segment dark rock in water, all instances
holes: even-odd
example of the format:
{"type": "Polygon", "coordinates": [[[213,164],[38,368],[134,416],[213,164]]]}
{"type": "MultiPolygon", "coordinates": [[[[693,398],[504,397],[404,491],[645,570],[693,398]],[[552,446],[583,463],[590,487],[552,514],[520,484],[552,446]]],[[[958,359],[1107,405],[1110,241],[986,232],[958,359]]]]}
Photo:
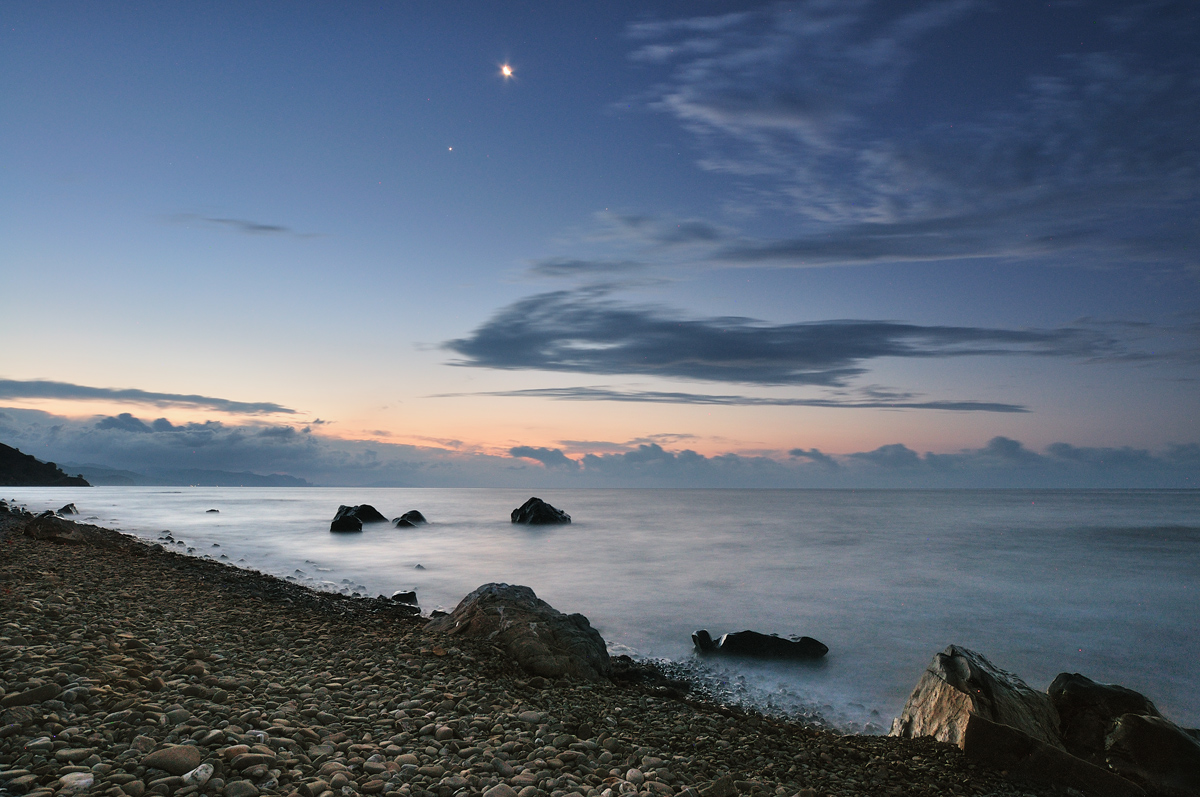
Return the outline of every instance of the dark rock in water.
{"type": "Polygon", "coordinates": [[[770,659],[813,660],[825,656],[828,652],[828,647],[814,638],[805,636],[794,640],[748,630],[723,635],[719,641],[714,641],[707,630],[699,630],[692,637],[696,650],[702,654],[718,654],[770,659]]]}
{"type": "Polygon", "coordinates": [[[485,639],[504,650],[529,674],[548,678],[571,677],[593,680],[609,675],[610,663],[604,640],[582,614],[565,615],[539,599],[529,587],[489,582],[465,597],[449,616],[434,619],[426,626],[428,630],[485,639]]]}
{"type": "Polygon", "coordinates": [[[1151,793],[1170,795],[1200,795],[1200,743],[1182,728],[1159,716],[1145,716],[1134,714],[1125,714],[1116,720],[1105,741],[1108,766],[1121,775],[1135,779],[1145,784],[1151,793]]]}
{"type": "Polygon", "coordinates": [[[340,505],[331,526],[331,531],[361,531],[363,523],[387,522],[387,518],[377,511],[373,506],[364,504],[353,506],[340,505]]]}
{"type": "Polygon", "coordinates": [[[63,515],[72,515],[79,514],[78,511],[73,503],[69,503],[58,510],[58,514],[63,515]]]}
{"type": "Polygon", "coordinates": [[[417,605],[418,601],[417,596],[415,591],[397,591],[392,594],[391,601],[413,605],[417,605]]]}
{"type": "Polygon", "coordinates": [[[396,527],[415,527],[427,523],[426,518],[418,510],[410,510],[392,521],[396,527]]]}
{"type": "Polygon", "coordinates": [[[1068,752],[1103,767],[1106,757],[1105,738],[1118,718],[1125,714],[1133,714],[1157,717],[1162,716],[1152,702],[1140,693],[1117,685],[1097,683],[1079,673],[1059,673],[1047,690],[1059,717],[1059,733],[1068,752]]]}
{"type": "Polygon", "coordinates": [[[418,563],[414,565],[414,569],[420,570],[424,570],[426,569],[422,564],[418,563]]]}
{"type": "Polygon", "coordinates": [[[970,715],[967,722],[962,747],[967,758],[978,764],[1007,771],[1009,777],[1016,780],[1073,790],[1094,797],[1140,797],[1146,793],[1135,784],[1105,769],[1078,758],[1009,726],[993,722],[978,715],[970,715]]]}
{"type": "Polygon", "coordinates": [[[979,653],[953,644],[935,656],[909,697],[900,716],[894,720],[890,735],[911,738],[929,736],[961,747],[969,717],[976,714],[994,722],[1010,726],[1035,739],[1057,748],[1064,748],[1057,734],[1058,714],[1047,694],[1033,690],[1015,675],[1000,669],[979,653]]]}
{"type": "Polygon", "coordinates": [[[388,519],[371,505],[363,504],[350,508],[351,513],[363,523],[388,522],[388,519]]]}
{"type": "Polygon", "coordinates": [[[342,505],[339,508],[330,526],[330,532],[362,532],[362,521],[352,512],[353,508],[342,505]]]}
{"type": "Polygon", "coordinates": [[[208,509],[210,510],[206,510],[206,513],[219,513],[219,509],[208,509]]]}
{"type": "Polygon", "coordinates": [[[532,497],[520,507],[511,512],[511,522],[515,524],[543,525],[562,524],[572,523],[569,515],[536,497],[532,497]]]}

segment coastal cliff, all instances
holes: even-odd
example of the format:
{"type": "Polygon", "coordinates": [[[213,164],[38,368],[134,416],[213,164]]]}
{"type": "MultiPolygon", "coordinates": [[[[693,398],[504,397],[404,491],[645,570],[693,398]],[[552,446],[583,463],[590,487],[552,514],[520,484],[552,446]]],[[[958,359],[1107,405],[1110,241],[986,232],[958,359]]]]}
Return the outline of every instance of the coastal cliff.
{"type": "Polygon", "coordinates": [[[62,487],[85,487],[92,486],[81,476],[70,476],[51,462],[43,462],[10,446],[0,444],[0,486],[39,486],[62,487]]]}

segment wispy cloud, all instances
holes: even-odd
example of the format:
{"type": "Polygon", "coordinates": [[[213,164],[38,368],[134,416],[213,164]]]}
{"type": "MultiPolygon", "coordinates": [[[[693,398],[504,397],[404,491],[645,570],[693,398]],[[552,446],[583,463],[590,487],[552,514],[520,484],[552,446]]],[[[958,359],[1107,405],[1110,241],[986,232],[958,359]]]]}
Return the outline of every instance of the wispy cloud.
{"type": "Polygon", "coordinates": [[[838,320],[774,325],[743,317],[688,318],[656,308],[624,305],[587,291],[574,292],[558,291],[527,297],[503,309],[466,338],[449,341],[442,346],[462,356],[455,365],[513,370],[522,369],[598,374],[642,375],[765,385],[808,385],[837,387],[866,372],[865,362],[880,358],[940,358],[970,356],[1044,356],[1084,358],[1106,356],[1120,349],[1117,340],[1095,329],[1072,327],[1049,329],[1002,329],[904,324],[890,321],[838,320]]]}
{"type": "Polygon", "coordinates": [[[0,399],[33,399],[100,400],[121,403],[146,404],[161,407],[171,406],[206,409],[224,413],[255,415],[280,414],[296,414],[297,411],[272,402],[244,402],[198,395],[151,392],[137,389],[99,388],[62,382],[39,380],[20,381],[16,380],[0,380],[0,399]]]}
{"type": "Polygon", "coordinates": [[[182,224],[199,223],[245,234],[261,236],[282,235],[300,238],[309,238],[322,237],[320,233],[299,232],[288,226],[277,224],[260,222],[247,219],[224,217],[215,217],[189,213],[170,216],[171,221],[182,224]]]}
{"type": "MultiPolygon", "coordinates": [[[[954,35],[953,25],[982,24],[997,8],[989,3],[955,0],[898,5],[870,0],[836,3],[814,1],[768,5],[750,12],[633,24],[631,59],[658,73],[660,79],[638,99],[647,107],[670,116],[694,137],[701,167],[734,175],[742,188],[740,203],[793,214],[799,233],[785,240],[732,240],[726,233],[710,238],[717,263],[810,266],[986,257],[1042,258],[1067,251],[1082,253],[1090,263],[1150,262],[1195,269],[1193,253],[1200,241],[1200,142],[1193,133],[1200,125],[1200,62],[1194,47],[1178,47],[1179,57],[1159,57],[1161,40],[1186,41],[1200,34],[1200,16],[1195,9],[1123,15],[1108,21],[1122,30],[1109,49],[1066,56],[1026,78],[1023,89],[1008,96],[995,95],[992,107],[963,108],[949,121],[900,112],[912,91],[937,91],[907,80],[937,37],[954,35]]],[[[644,229],[654,222],[632,215],[644,229]]]]}

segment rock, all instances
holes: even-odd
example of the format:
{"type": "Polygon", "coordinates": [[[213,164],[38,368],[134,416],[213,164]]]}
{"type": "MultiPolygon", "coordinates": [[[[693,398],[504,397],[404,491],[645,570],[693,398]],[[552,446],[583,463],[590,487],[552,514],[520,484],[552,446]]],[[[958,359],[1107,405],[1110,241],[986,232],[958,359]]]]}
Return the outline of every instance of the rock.
{"type": "Polygon", "coordinates": [[[208,509],[210,510],[206,510],[206,513],[219,513],[219,509],[208,509]]]}
{"type": "Polygon", "coordinates": [[[1117,719],[1105,740],[1108,766],[1120,774],[1144,782],[1152,793],[1200,795],[1200,743],[1183,729],[1160,716],[1125,714],[1117,719]]]}
{"type": "Polygon", "coordinates": [[[811,660],[821,658],[829,652],[827,646],[815,639],[806,636],[793,640],[748,630],[724,635],[716,642],[706,630],[699,630],[692,637],[696,650],[702,654],[718,654],[773,659],[811,660]]]}
{"type": "Polygon", "coordinates": [[[0,697],[0,707],[5,709],[13,707],[35,705],[56,698],[61,690],[55,683],[47,683],[22,692],[0,697]]]}
{"type": "Polygon", "coordinates": [[[64,775],[59,778],[60,793],[74,794],[90,790],[94,784],[94,775],[90,772],[75,772],[64,775]]]}
{"type": "Polygon", "coordinates": [[[572,521],[568,514],[535,497],[532,497],[520,507],[511,512],[511,522],[515,524],[543,525],[560,524],[568,524],[572,521]]]}
{"type": "Polygon", "coordinates": [[[180,745],[161,749],[150,754],[143,758],[141,762],[141,766],[157,768],[173,775],[184,775],[197,768],[202,760],[202,754],[198,747],[190,745],[180,745]]]}
{"type": "Polygon", "coordinates": [[[387,518],[380,513],[371,505],[364,504],[353,506],[340,505],[331,524],[330,531],[361,531],[363,523],[387,522],[387,518]]]}
{"type": "Polygon", "coordinates": [[[1106,757],[1105,738],[1118,718],[1125,714],[1132,714],[1161,717],[1160,713],[1151,701],[1139,693],[1118,685],[1097,683],[1079,673],[1060,673],[1051,684],[1047,691],[1058,713],[1060,722],[1060,735],[1067,752],[1104,767],[1106,757]]]}
{"type": "Polygon", "coordinates": [[[1060,749],[1064,748],[1058,736],[1058,717],[1049,695],[1032,690],[1019,677],[998,668],[980,654],[962,647],[951,645],[935,656],[909,697],[900,716],[894,720],[890,735],[908,738],[932,736],[938,740],[962,746],[968,720],[971,714],[977,714],[989,720],[1012,727],[1037,740],[1060,749]]]}
{"type": "Polygon", "coordinates": [[[73,515],[78,514],[78,511],[74,504],[75,503],[69,503],[64,506],[58,510],[58,514],[63,515],[73,515]]]}
{"type": "Polygon", "coordinates": [[[409,510],[399,517],[394,519],[393,522],[396,527],[414,527],[428,523],[426,519],[418,510],[409,510]]]}
{"type": "Polygon", "coordinates": [[[50,512],[38,517],[26,525],[24,531],[25,535],[37,540],[68,544],[84,544],[88,541],[78,526],[74,523],[57,517],[50,512]]]}
{"type": "Polygon", "coordinates": [[[414,606],[418,605],[418,599],[415,591],[396,591],[391,595],[391,600],[395,602],[414,606]]]}
{"type": "Polygon", "coordinates": [[[259,790],[254,784],[246,780],[236,780],[226,784],[224,788],[224,792],[225,797],[257,797],[259,790]]]}
{"type": "Polygon", "coordinates": [[[726,774],[699,789],[699,794],[703,797],[736,797],[737,791],[731,776],[726,774]]]}
{"type": "Polygon", "coordinates": [[[993,722],[978,715],[972,715],[968,718],[962,745],[964,754],[975,763],[1006,771],[1011,779],[1075,790],[1093,797],[1139,797],[1145,793],[1140,787],[1113,773],[1036,739],[1010,726],[993,722]]]}
{"type": "Polygon", "coordinates": [[[351,508],[343,505],[339,507],[337,513],[331,523],[330,528],[331,532],[362,532],[362,521],[351,513],[351,508]]]}
{"type": "Polygon", "coordinates": [[[608,675],[609,659],[604,640],[582,614],[565,615],[538,598],[530,587],[495,583],[481,586],[465,597],[450,615],[430,620],[428,630],[487,639],[513,657],[521,667],[531,674],[551,678],[566,676],[595,680],[608,675]]]}
{"type": "Polygon", "coordinates": [[[517,792],[505,783],[501,783],[483,792],[483,797],[517,797],[517,792]]]}

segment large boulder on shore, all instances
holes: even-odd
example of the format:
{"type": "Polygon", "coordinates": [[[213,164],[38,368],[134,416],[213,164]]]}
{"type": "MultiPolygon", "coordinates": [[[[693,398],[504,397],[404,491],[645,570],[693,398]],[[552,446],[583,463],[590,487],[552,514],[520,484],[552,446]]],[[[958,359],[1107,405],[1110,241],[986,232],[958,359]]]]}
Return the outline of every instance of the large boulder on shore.
{"type": "Polygon", "coordinates": [[[1106,760],[1109,767],[1116,772],[1146,785],[1148,791],[1155,794],[1195,797],[1200,794],[1200,743],[1188,732],[1160,716],[1148,716],[1129,713],[1117,718],[1106,737],[1106,760]]]}
{"type": "Polygon", "coordinates": [[[1118,718],[1126,714],[1161,717],[1160,712],[1150,700],[1136,691],[1118,685],[1098,683],[1078,673],[1059,673],[1047,690],[1059,717],[1060,736],[1067,751],[1092,763],[1104,766],[1106,758],[1105,738],[1118,718]]]}
{"type": "Polygon", "coordinates": [[[927,736],[962,747],[969,718],[973,713],[993,722],[1012,727],[1034,739],[1056,748],[1063,749],[1058,733],[1058,715],[1047,693],[1034,691],[1018,677],[995,666],[983,655],[956,645],[951,645],[935,656],[909,697],[900,716],[894,720],[890,735],[911,738],[927,736]]]}
{"type": "Polygon", "coordinates": [[[86,544],[88,540],[80,527],[76,523],[62,519],[49,512],[35,518],[25,526],[24,531],[25,535],[34,539],[66,544],[86,544]]]}
{"type": "Polygon", "coordinates": [[[604,640],[582,614],[563,614],[537,597],[530,587],[490,582],[479,587],[464,598],[450,614],[433,620],[427,625],[428,630],[485,639],[506,651],[527,673],[548,678],[571,677],[596,681],[610,672],[609,658],[604,640]]]}
{"type": "Polygon", "coordinates": [[[531,497],[520,507],[511,511],[511,522],[515,524],[541,525],[564,524],[572,523],[569,515],[536,497],[531,497]]]}
{"type": "Polygon", "coordinates": [[[749,630],[725,634],[715,642],[707,630],[698,630],[692,637],[696,650],[703,655],[716,654],[768,659],[813,660],[821,658],[828,653],[828,647],[814,638],[805,636],[794,639],[788,639],[749,630]]]}

